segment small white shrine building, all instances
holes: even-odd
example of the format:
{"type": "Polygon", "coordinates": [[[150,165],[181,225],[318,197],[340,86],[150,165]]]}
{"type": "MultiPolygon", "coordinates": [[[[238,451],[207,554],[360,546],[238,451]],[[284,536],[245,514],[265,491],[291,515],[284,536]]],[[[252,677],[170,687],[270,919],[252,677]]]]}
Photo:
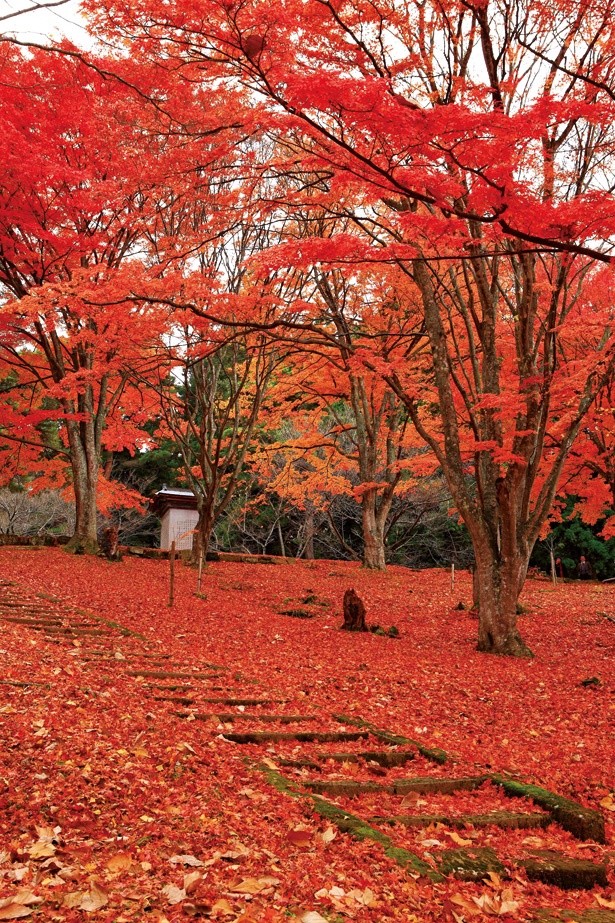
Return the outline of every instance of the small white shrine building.
{"type": "Polygon", "coordinates": [[[161,517],[161,528],[160,549],[169,550],[173,541],[177,550],[192,550],[194,534],[198,521],[198,514],[196,496],[188,489],[164,487],[156,493],[152,502],[151,510],[161,517]]]}

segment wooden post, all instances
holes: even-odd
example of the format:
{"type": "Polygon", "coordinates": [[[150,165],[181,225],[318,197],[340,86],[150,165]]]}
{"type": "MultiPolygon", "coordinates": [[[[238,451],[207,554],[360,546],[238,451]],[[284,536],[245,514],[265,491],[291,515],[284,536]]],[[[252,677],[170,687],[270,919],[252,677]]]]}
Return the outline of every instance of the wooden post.
{"type": "Polygon", "coordinates": [[[169,601],[168,606],[172,607],[174,603],[174,588],[175,566],[175,561],[176,545],[175,541],[172,541],[171,545],[169,561],[170,561],[170,584],[169,601]]]}
{"type": "Polygon", "coordinates": [[[557,575],[555,563],[555,557],[554,552],[552,546],[550,549],[550,556],[551,572],[552,582],[555,587],[557,584],[557,575]]]}
{"type": "Polygon", "coordinates": [[[451,593],[454,593],[455,585],[455,565],[453,562],[451,565],[451,593]]]}
{"type": "Polygon", "coordinates": [[[199,555],[198,567],[197,588],[197,594],[201,594],[201,587],[203,564],[203,560],[204,556],[202,543],[201,545],[199,555]]]}

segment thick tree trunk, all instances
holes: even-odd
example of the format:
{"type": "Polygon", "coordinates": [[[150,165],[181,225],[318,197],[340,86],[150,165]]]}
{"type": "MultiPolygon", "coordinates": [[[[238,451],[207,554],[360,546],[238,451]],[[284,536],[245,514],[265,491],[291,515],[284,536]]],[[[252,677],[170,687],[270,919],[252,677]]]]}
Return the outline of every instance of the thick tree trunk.
{"type": "Polygon", "coordinates": [[[382,571],[386,570],[384,534],[385,519],[376,508],[377,495],[375,490],[365,491],[362,497],[362,521],[364,545],[363,558],[363,568],[382,571]]]}
{"type": "Polygon", "coordinates": [[[474,564],[472,571],[472,608],[478,610],[480,605],[479,580],[478,568],[474,564]]]}
{"type": "Polygon", "coordinates": [[[94,554],[98,551],[97,528],[97,491],[99,468],[99,461],[95,448],[93,433],[88,432],[89,424],[77,424],[70,422],[67,428],[71,453],[71,463],[76,511],[75,531],[65,548],[69,553],[84,554],[94,554]],[[79,425],[85,432],[85,439],[84,433],[79,431],[79,425]]]}
{"type": "Polygon", "coordinates": [[[487,547],[476,548],[476,578],[479,606],[478,650],[489,653],[522,657],[529,657],[533,656],[523,641],[517,629],[517,600],[524,581],[527,563],[522,555],[518,554],[505,557],[487,547]]]}

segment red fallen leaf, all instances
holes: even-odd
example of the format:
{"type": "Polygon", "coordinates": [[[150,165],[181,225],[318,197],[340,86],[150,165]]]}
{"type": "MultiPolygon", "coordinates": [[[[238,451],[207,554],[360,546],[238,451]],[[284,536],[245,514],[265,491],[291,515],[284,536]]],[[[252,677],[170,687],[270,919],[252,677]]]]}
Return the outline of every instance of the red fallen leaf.
{"type": "Polygon", "coordinates": [[[309,848],[313,843],[313,835],[311,831],[307,830],[292,830],[287,833],[285,838],[287,842],[299,848],[309,848]]]}

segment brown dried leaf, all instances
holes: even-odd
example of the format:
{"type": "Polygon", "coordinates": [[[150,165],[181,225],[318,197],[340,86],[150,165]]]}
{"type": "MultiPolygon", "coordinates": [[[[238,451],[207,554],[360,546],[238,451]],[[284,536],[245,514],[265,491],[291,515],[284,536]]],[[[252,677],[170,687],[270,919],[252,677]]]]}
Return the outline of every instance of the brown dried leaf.
{"type": "Polygon", "coordinates": [[[114,874],[118,874],[130,868],[133,864],[133,859],[128,853],[119,853],[109,859],[106,865],[107,870],[114,874]]]}
{"type": "Polygon", "coordinates": [[[218,899],[212,906],[211,914],[214,915],[218,914],[231,916],[235,914],[235,912],[232,908],[229,903],[226,899],[218,899]]]}
{"type": "Polygon", "coordinates": [[[255,894],[263,890],[268,886],[253,878],[246,878],[234,886],[228,888],[232,893],[255,894]]]}
{"type": "Polygon", "coordinates": [[[174,885],[170,884],[162,887],[162,892],[166,897],[170,905],[178,904],[186,898],[186,893],[184,889],[181,889],[174,885]]]}
{"type": "Polygon", "coordinates": [[[202,872],[195,871],[184,875],[183,890],[188,894],[192,893],[203,878],[202,872]]]}
{"type": "Polygon", "coordinates": [[[105,906],[108,902],[108,892],[104,889],[100,883],[96,881],[92,881],[89,890],[84,893],[81,900],[78,905],[78,909],[88,912],[93,912],[98,910],[105,906]]]}
{"type": "Polygon", "coordinates": [[[56,849],[52,843],[40,840],[27,850],[31,859],[35,860],[47,858],[55,855],[56,849]]]}

